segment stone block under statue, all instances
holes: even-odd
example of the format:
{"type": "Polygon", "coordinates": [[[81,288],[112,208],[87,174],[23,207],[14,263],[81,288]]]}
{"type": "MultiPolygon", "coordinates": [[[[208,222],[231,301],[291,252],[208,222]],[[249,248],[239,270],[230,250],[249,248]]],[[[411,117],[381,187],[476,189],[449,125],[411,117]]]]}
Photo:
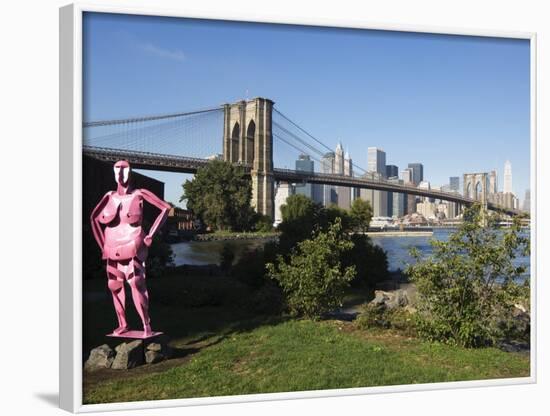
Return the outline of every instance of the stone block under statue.
{"type": "Polygon", "coordinates": [[[145,331],[135,330],[129,330],[120,334],[110,333],[105,336],[116,338],[135,339],[140,339],[144,340],[156,337],[163,335],[163,332],[153,331],[147,334],[145,331]]]}
{"type": "Polygon", "coordinates": [[[118,326],[107,336],[120,338],[147,339],[162,334],[151,329],[149,310],[149,296],[146,285],[146,262],[148,254],[148,250],[152,243],[153,237],[166,220],[170,205],[146,189],[132,189],[130,181],[130,164],[123,160],[114,163],[114,172],[117,185],[116,191],[110,191],[105,194],[93,210],[90,218],[94,237],[101,250],[103,260],[106,260],[107,284],[111,293],[118,322],[118,326]],[[125,281],[129,284],[134,305],[143,325],[143,331],[131,330],[128,325],[126,318],[126,294],[124,288],[125,281]],[[153,224],[147,232],[142,226],[144,201],[151,204],[160,211],[153,224]]]}

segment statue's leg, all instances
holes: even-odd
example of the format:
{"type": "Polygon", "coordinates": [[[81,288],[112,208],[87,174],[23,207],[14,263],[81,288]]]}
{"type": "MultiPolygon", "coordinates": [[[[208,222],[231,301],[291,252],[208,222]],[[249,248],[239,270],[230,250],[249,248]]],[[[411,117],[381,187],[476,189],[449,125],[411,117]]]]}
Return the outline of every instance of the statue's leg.
{"type": "Polygon", "coordinates": [[[107,264],[108,286],[112,294],[113,301],[118,321],[118,327],[112,333],[118,335],[128,330],[128,327],[125,314],[125,299],[124,280],[125,276],[124,273],[117,268],[117,262],[108,259],[107,264]]]}
{"type": "Polygon", "coordinates": [[[133,302],[142,321],[145,335],[151,334],[150,318],[148,313],[149,303],[149,298],[146,286],[145,275],[145,268],[138,258],[134,258],[130,263],[130,273],[128,281],[132,291],[133,302]]]}

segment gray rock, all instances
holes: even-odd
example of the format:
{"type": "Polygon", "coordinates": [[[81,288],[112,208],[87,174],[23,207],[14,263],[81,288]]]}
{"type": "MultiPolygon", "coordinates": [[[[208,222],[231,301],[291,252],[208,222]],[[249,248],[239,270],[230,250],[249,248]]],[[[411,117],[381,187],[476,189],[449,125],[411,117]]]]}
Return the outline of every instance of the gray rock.
{"type": "Polygon", "coordinates": [[[145,362],[148,364],[153,364],[161,361],[167,358],[159,351],[147,350],[145,353],[145,362]]]}
{"type": "Polygon", "coordinates": [[[152,342],[146,346],[146,348],[148,351],[161,352],[163,348],[163,347],[160,343],[152,342]]]}
{"type": "Polygon", "coordinates": [[[94,371],[103,368],[110,368],[115,358],[115,352],[106,344],[104,344],[91,350],[90,355],[88,359],[85,364],[84,369],[87,371],[94,371]]]}
{"type": "Polygon", "coordinates": [[[146,344],[146,351],[152,351],[161,353],[165,358],[171,357],[172,353],[172,348],[168,345],[169,339],[165,334],[155,338],[155,342],[150,342],[146,344]]]}
{"type": "Polygon", "coordinates": [[[135,340],[128,343],[124,343],[119,345],[115,348],[117,352],[116,356],[112,364],[111,368],[116,369],[130,369],[142,364],[143,364],[144,360],[143,340],[135,340]]]}

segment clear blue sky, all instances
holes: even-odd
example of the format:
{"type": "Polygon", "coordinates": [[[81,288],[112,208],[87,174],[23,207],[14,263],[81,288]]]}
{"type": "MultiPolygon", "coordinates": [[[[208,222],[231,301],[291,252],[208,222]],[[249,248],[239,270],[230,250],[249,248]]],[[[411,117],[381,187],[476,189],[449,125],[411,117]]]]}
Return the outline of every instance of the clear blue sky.
{"type": "MultiPolygon", "coordinates": [[[[425,178],[436,186],[448,183],[449,176],[461,176],[466,172],[497,170],[502,191],[504,162],[508,159],[512,162],[514,191],[521,200],[529,184],[530,142],[530,94],[529,41],[521,40],[307,27],[106,14],[86,14],[84,22],[84,120],[91,120],[191,110],[210,107],[248,97],[263,96],[274,99],[277,108],[334,148],[340,139],[358,166],[367,167],[367,146],[377,146],[386,151],[387,164],[396,164],[400,171],[410,162],[423,162],[425,178]]],[[[184,175],[158,173],[153,175],[166,183],[166,200],[176,202],[179,198],[184,175]]]]}

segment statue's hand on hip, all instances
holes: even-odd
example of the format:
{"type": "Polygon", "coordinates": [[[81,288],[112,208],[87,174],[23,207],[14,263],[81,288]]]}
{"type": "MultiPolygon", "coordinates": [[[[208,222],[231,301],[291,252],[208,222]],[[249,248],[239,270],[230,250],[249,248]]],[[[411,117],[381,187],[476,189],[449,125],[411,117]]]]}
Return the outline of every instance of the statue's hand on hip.
{"type": "Polygon", "coordinates": [[[144,237],[144,244],[148,247],[150,247],[152,243],[152,237],[148,235],[144,237]]]}

